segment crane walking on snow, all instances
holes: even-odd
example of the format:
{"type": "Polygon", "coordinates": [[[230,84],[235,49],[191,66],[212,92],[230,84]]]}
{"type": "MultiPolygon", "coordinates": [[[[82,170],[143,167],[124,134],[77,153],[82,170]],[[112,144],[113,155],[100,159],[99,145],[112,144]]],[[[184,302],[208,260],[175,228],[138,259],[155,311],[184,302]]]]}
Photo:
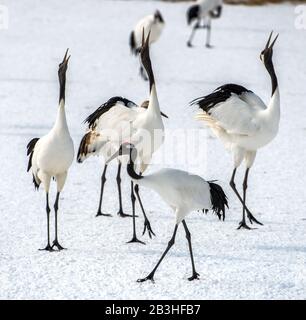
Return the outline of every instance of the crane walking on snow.
{"type": "Polygon", "coordinates": [[[255,160],[257,150],[271,142],[276,137],[279,128],[280,114],[280,96],[278,82],[272,59],[273,53],[273,48],[278,36],[271,43],[272,31],[264,49],[261,53],[260,58],[271,78],[272,90],[270,101],[267,106],[255,93],[239,85],[233,84],[224,85],[218,88],[212,93],[206,96],[198,98],[191,102],[192,105],[198,105],[202,111],[197,115],[198,120],[204,121],[206,124],[233,154],[234,167],[230,183],[231,187],[242,204],[243,207],[242,218],[238,228],[252,229],[246,223],[245,214],[247,213],[250,222],[262,225],[252,214],[246,205],[246,194],[249,171],[255,160]],[[236,188],[234,181],[237,169],[245,159],[246,169],[243,184],[243,196],[242,198],[236,188]]]}
{"type": "Polygon", "coordinates": [[[70,135],[67,123],[65,109],[65,100],[66,72],[68,63],[70,56],[67,57],[68,53],[68,48],[63,59],[59,66],[58,73],[60,86],[59,103],[56,120],[54,126],[48,134],[40,138],[35,138],[31,140],[27,146],[27,154],[29,157],[28,167],[27,171],[32,170],[33,180],[36,189],[38,189],[41,183],[43,184],[46,194],[47,229],[47,246],[42,250],[53,251],[54,246],[59,250],[65,249],[58,243],[58,217],[59,197],[65,183],[69,167],[71,166],[74,155],[74,149],[73,142],[70,135]],[[54,204],[55,216],[55,239],[52,245],[50,243],[50,217],[49,194],[49,190],[51,178],[55,178],[57,185],[57,189],[56,200],[54,204]]]}
{"type": "Polygon", "coordinates": [[[191,34],[187,42],[187,47],[192,47],[192,41],[194,36],[197,29],[207,29],[206,38],[206,47],[211,48],[210,42],[211,34],[211,19],[221,18],[223,0],[198,0],[195,4],[188,8],[187,13],[187,21],[188,25],[192,24],[195,20],[195,24],[193,26],[191,34]]]}
{"type": "Polygon", "coordinates": [[[152,271],[144,278],[137,281],[142,282],[149,280],[154,281],[154,276],[158,267],[174,243],[178,227],[181,221],[184,227],[189,247],[192,267],[192,276],[187,279],[191,281],[199,278],[199,274],[196,272],[191,241],[191,235],[186,223],[185,218],[191,211],[206,209],[211,209],[216,213],[219,218],[224,220],[225,216],[225,207],[228,206],[227,198],[222,188],[216,183],[206,181],[198,175],[194,175],[184,171],[173,169],[163,169],[151,174],[144,176],[137,173],[134,167],[135,159],[137,159],[137,151],[133,144],[127,143],[123,143],[120,148],[109,160],[109,161],[121,155],[129,155],[129,161],[127,167],[128,174],[135,183],[145,187],[150,188],[157,192],[163,199],[175,212],[176,218],[176,222],[173,234],[164,253],[152,271]]]}

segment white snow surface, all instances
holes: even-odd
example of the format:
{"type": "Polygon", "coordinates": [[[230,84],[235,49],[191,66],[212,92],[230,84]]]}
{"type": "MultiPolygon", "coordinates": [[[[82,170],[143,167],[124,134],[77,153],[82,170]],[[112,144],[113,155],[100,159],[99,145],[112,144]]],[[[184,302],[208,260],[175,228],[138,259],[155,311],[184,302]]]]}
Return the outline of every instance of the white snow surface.
{"type": "MultiPolygon", "coordinates": [[[[306,299],[306,274],[305,267],[306,245],[306,150],[305,146],[306,124],[305,86],[306,82],[306,32],[294,29],[294,6],[289,4],[254,7],[225,6],[222,18],[213,22],[212,43],[215,47],[211,50],[204,48],[205,34],[201,29],[196,36],[194,49],[187,48],[186,43],[190,30],[186,25],[185,14],[188,3],[167,3],[151,1],[52,0],[43,3],[39,0],[17,1],[2,0],[9,10],[9,30],[0,30],[0,90],[1,106],[0,129],[1,160],[0,225],[0,299],[306,299]],[[156,194],[149,190],[141,189],[144,204],[156,235],[151,241],[147,235],[141,237],[143,220],[139,207],[137,220],[138,236],[148,244],[126,244],[132,234],[132,220],[119,218],[116,214],[118,207],[115,164],[108,171],[104,205],[105,211],[114,214],[112,218],[96,218],[102,162],[99,158],[88,159],[82,164],[73,163],[63,192],[60,198],[59,227],[59,241],[69,250],[53,253],[37,251],[46,244],[45,196],[43,190],[35,193],[31,175],[27,172],[26,145],[31,138],[43,136],[52,126],[57,112],[58,92],[57,68],[68,46],[71,54],[67,75],[67,118],[76,149],[85,130],[82,120],[111,96],[122,95],[138,103],[148,97],[148,85],[139,78],[137,60],[130,55],[128,45],[129,32],[139,19],[157,8],[160,9],[167,23],[159,41],[152,48],[152,58],[161,108],[170,118],[164,122],[167,129],[199,129],[207,134],[200,142],[207,151],[197,166],[189,166],[183,161],[168,163],[168,166],[189,170],[202,175],[205,179],[218,179],[228,195],[230,205],[225,222],[220,222],[213,214],[191,213],[186,220],[192,235],[196,267],[202,280],[190,282],[191,268],[187,243],[182,226],[179,227],[176,242],[156,273],[155,283],[136,283],[137,278],[147,275],[154,266],[171,237],[175,221],[173,213],[156,194]],[[270,145],[259,151],[250,175],[247,201],[253,213],[265,225],[253,231],[235,230],[241,218],[241,206],[228,185],[232,169],[231,157],[218,140],[213,138],[194,118],[197,109],[187,106],[191,100],[208,93],[222,84],[233,82],[243,85],[257,93],[263,100],[268,101],[271,89],[268,75],[258,57],[272,29],[281,34],[274,50],[274,61],[279,80],[281,95],[281,122],[279,135],[270,145]]],[[[128,176],[123,172],[123,194],[125,211],[131,213],[128,176]]],[[[183,156],[186,141],[182,140],[175,143],[176,150],[183,156]]],[[[236,182],[241,191],[244,168],[240,167],[236,182]]],[[[168,135],[163,150],[172,150],[173,146],[168,135]]],[[[162,166],[154,165],[148,170],[152,172],[162,166]]],[[[55,189],[53,184],[51,202],[55,200],[55,189]]]]}

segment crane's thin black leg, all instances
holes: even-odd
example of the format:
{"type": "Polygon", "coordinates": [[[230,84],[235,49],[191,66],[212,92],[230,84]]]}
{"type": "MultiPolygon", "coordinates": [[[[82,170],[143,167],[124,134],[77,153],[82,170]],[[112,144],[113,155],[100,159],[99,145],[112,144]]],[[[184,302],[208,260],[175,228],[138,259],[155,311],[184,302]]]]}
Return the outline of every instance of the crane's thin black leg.
{"type": "Polygon", "coordinates": [[[184,219],[182,222],[182,223],[184,227],[186,235],[187,240],[188,242],[190,254],[192,267],[192,276],[187,279],[190,281],[191,281],[195,279],[199,279],[199,275],[196,271],[194,261],[192,246],[191,241],[191,235],[186,223],[184,219]]]}
{"type": "Polygon", "coordinates": [[[249,170],[249,168],[247,168],[245,174],[243,185],[243,211],[242,220],[239,225],[238,229],[244,228],[250,230],[251,228],[247,226],[245,218],[245,211],[246,198],[247,182],[249,170]]]}
{"type": "Polygon", "coordinates": [[[135,186],[135,192],[141,208],[144,218],[144,225],[143,236],[145,233],[147,229],[150,238],[152,238],[152,235],[156,236],[152,229],[149,221],[146,215],[141,199],[139,193],[139,187],[137,183],[135,186]]]}
{"type": "Polygon", "coordinates": [[[196,30],[200,28],[200,21],[199,19],[193,27],[189,38],[187,42],[187,46],[190,47],[192,47],[192,41],[194,37],[196,30]]]}
{"type": "Polygon", "coordinates": [[[154,275],[157,269],[164,258],[172,246],[174,245],[175,241],[176,234],[178,227],[178,226],[176,223],[172,237],[170,240],[166,249],[162,255],[160,259],[154,268],[149,275],[144,278],[136,280],[138,281],[136,282],[143,282],[148,280],[152,280],[150,281],[154,282],[154,275]]]}
{"type": "Polygon", "coordinates": [[[106,180],[106,176],[107,166],[109,165],[105,164],[103,172],[101,178],[101,186],[100,197],[98,209],[96,216],[96,217],[101,216],[111,216],[111,214],[108,214],[102,213],[101,209],[102,207],[102,201],[103,197],[104,187],[106,180]]]}
{"type": "Polygon", "coordinates": [[[56,199],[55,204],[54,202],[55,218],[55,240],[53,241],[52,250],[55,247],[57,247],[59,251],[64,250],[62,249],[66,249],[60,245],[58,241],[58,208],[60,192],[57,192],[56,199]]]}
{"type": "Polygon", "coordinates": [[[255,222],[256,223],[260,225],[264,225],[256,219],[249,210],[245,203],[244,202],[236,188],[235,182],[234,181],[237,168],[236,167],[233,171],[230,183],[230,185],[233,190],[243,206],[244,206],[247,213],[247,215],[251,223],[255,222]]]}
{"type": "Polygon", "coordinates": [[[145,243],[141,241],[137,238],[136,231],[136,221],[135,208],[135,204],[136,198],[134,192],[134,184],[132,180],[131,183],[131,198],[132,202],[133,220],[133,236],[131,240],[126,243],[134,243],[134,242],[138,243],[145,244],[145,243]]]}
{"type": "Polygon", "coordinates": [[[51,212],[49,205],[49,194],[50,193],[46,192],[46,205],[47,221],[47,240],[48,242],[46,247],[42,249],[38,249],[41,251],[45,250],[48,251],[54,251],[51,246],[50,243],[50,210],[51,212]]]}
{"type": "Polygon", "coordinates": [[[211,44],[210,46],[211,32],[211,20],[209,19],[207,26],[206,41],[206,47],[208,48],[212,48],[211,44]]]}
{"type": "Polygon", "coordinates": [[[119,210],[117,214],[121,217],[132,217],[132,215],[128,214],[126,214],[123,212],[122,203],[121,183],[121,167],[122,165],[120,161],[119,160],[118,167],[117,175],[116,179],[118,188],[119,202],[119,210]]]}

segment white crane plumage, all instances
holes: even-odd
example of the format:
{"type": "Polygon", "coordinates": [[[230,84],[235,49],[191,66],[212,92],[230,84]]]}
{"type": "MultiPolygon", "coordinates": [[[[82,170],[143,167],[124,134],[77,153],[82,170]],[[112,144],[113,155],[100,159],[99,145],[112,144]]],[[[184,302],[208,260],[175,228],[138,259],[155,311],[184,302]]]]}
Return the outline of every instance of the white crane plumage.
{"type": "Polygon", "coordinates": [[[188,280],[198,279],[199,275],[196,271],[194,261],[191,242],[191,236],[184,218],[192,211],[212,209],[218,215],[219,219],[225,218],[225,209],[228,205],[226,196],[222,188],[216,183],[206,181],[200,176],[191,174],[185,171],[167,168],[145,176],[137,174],[134,168],[135,159],[137,159],[137,150],[131,143],[123,143],[119,149],[108,161],[110,161],[120,155],[129,155],[129,162],[127,166],[127,171],[132,180],[139,185],[152,189],[159,194],[168,205],[172,208],[175,213],[176,217],[175,229],[166,249],[157,264],[147,277],[138,280],[138,282],[143,282],[149,280],[154,281],[154,276],[158,267],[167,253],[174,244],[178,225],[182,222],[186,233],[186,237],[188,241],[189,248],[192,266],[192,275],[188,280]]]}
{"type": "MultiPolygon", "coordinates": [[[[119,149],[122,142],[130,141],[138,145],[139,149],[141,146],[141,156],[139,153],[139,170],[142,174],[146,169],[150,162],[153,154],[162,144],[164,140],[164,126],[161,116],[164,115],[160,110],[157,94],[153,71],[149,54],[149,47],[150,31],[147,37],[143,44],[140,54],[143,65],[149,77],[150,85],[150,97],[148,103],[144,102],[140,108],[134,103],[124,98],[118,97],[111,98],[107,103],[103,105],[87,118],[86,121],[89,125],[89,130],[83,138],[80,144],[77,160],[81,162],[89,156],[102,154],[106,160],[114,151],[119,149]]],[[[150,223],[146,216],[139,194],[139,189],[137,184],[135,190],[136,195],[141,207],[145,220],[143,234],[147,230],[150,237],[154,234],[151,228],[150,223]]],[[[133,236],[131,242],[137,242],[144,243],[136,238],[135,217],[135,204],[134,185],[131,181],[131,194],[133,214],[133,236]]],[[[119,159],[119,164],[117,176],[118,189],[119,193],[119,214],[122,209],[120,182],[121,159],[119,159]]],[[[107,162],[103,170],[100,199],[100,205],[102,199],[107,162]]]]}
{"type": "Polygon", "coordinates": [[[251,91],[241,86],[233,84],[229,84],[219,87],[212,93],[206,96],[198,98],[191,102],[192,105],[197,104],[202,111],[197,116],[198,119],[205,122],[206,124],[233,154],[234,168],[230,182],[231,187],[242,204],[243,208],[243,216],[238,229],[243,228],[250,229],[245,220],[245,214],[246,212],[251,223],[262,224],[255,219],[246,205],[246,197],[247,183],[249,171],[253,164],[255,159],[257,150],[271,142],[276,137],[279,128],[280,114],[280,96],[277,78],[275,72],[272,60],[273,52],[273,47],[278,37],[278,34],[271,44],[272,31],[266,45],[260,56],[270,76],[272,85],[272,92],[269,104],[267,105],[255,94],[251,91]],[[244,159],[247,167],[243,184],[243,199],[240,195],[236,188],[234,180],[237,168],[238,168],[244,159]]]}
{"type": "Polygon", "coordinates": [[[60,63],[58,73],[60,86],[59,103],[56,120],[54,126],[48,134],[40,138],[35,138],[31,140],[27,146],[27,155],[29,156],[28,171],[31,169],[33,177],[33,182],[37,190],[42,182],[46,195],[47,229],[47,236],[48,242],[46,247],[41,250],[53,251],[54,246],[59,250],[65,249],[58,243],[58,235],[57,220],[59,200],[60,193],[63,189],[66,179],[69,167],[71,166],[74,156],[74,146],[69,131],[66,118],[65,106],[66,71],[70,56],[67,57],[68,51],[67,48],[63,61],[60,63]],[[50,243],[50,217],[49,196],[49,190],[51,178],[55,178],[57,185],[57,189],[56,200],[54,205],[55,215],[55,239],[52,245],[50,243]]]}
{"type": "Polygon", "coordinates": [[[187,47],[192,47],[192,41],[195,34],[196,30],[202,28],[207,29],[206,38],[206,47],[211,48],[210,42],[211,34],[211,19],[220,18],[222,12],[223,0],[198,0],[195,4],[189,7],[187,11],[187,20],[188,26],[194,22],[195,22],[193,26],[191,34],[187,42],[187,47]]]}
{"type": "MultiPolygon", "coordinates": [[[[163,18],[159,10],[156,10],[154,14],[148,15],[142,18],[136,25],[131,33],[130,32],[129,43],[131,52],[137,56],[140,52],[142,46],[142,42],[143,30],[145,39],[150,31],[150,38],[149,45],[150,45],[158,40],[163,30],[165,23],[163,18]]],[[[144,72],[142,65],[140,65],[140,75],[144,78],[142,79],[148,80],[144,72]]]]}

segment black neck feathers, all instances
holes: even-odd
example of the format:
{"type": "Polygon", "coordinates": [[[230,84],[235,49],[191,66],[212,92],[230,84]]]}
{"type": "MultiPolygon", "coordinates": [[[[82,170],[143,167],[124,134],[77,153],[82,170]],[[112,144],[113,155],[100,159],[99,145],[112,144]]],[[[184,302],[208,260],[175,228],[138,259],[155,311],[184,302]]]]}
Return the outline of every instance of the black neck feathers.
{"type": "Polygon", "coordinates": [[[65,74],[63,75],[59,75],[60,89],[59,98],[59,102],[63,99],[64,103],[65,101],[65,92],[66,82],[66,78],[65,74]]]}
{"type": "Polygon", "coordinates": [[[271,78],[272,90],[272,95],[270,96],[273,96],[278,86],[278,82],[277,77],[275,73],[274,66],[272,60],[272,59],[266,63],[265,62],[265,66],[271,78]]]}
{"type": "Polygon", "coordinates": [[[142,176],[135,171],[135,166],[133,158],[134,156],[136,159],[137,155],[137,150],[135,148],[131,148],[130,151],[130,157],[129,162],[127,166],[127,170],[128,174],[132,179],[139,180],[143,178],[143,176],[142,176]]]}

